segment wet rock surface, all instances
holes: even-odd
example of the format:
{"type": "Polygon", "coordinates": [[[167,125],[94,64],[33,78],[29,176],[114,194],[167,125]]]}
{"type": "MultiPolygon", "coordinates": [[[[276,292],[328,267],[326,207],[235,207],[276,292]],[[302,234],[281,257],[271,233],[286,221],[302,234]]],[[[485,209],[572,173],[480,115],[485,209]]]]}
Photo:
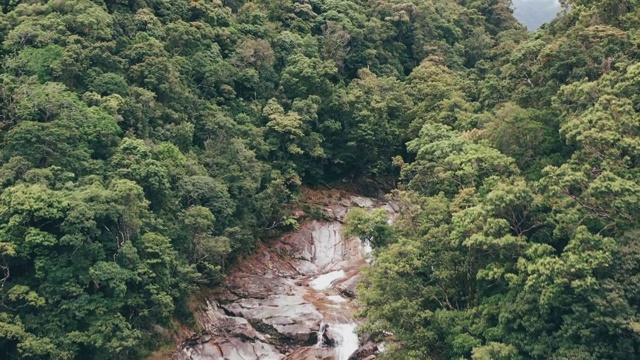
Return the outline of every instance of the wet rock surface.
{"type": "Polygon", "coordinates": [[[174,357],[181,359],[203,360],[208,359],[230,359],[263,360],[272,359],[277,360],[285,358],[274,346],[268,343],[267,337],[255,330],[248,320],[241,317],[229,317],[214,303],[208,302],[206,310],[198,314],[198,322],[205,327],[206,335],[186,340],[180,352],[174,357]]]}
{"type": "Polygon", "coordinates": [[[341,293],[341,295],[345,296],[349,298],[355,298],[356,294],[356,289],[358,282],[361,276],[357,274],[350,277],[336,284],[334,287],[337,290],[341,293]]]}
{"type": "Polygon", "coordinates": [[[299,343],[303,344],[308,343],[311,338],[317,338],[317,333],[320,328],[320,324],[323,319],[323,315],[316,309],[314,305],[306,301],[303,296],[297,295],[290,296],[284,295],[273,295],[266,299],[242,299],[225,307],[225,310],[237,317],[242,317],[253,323],[259,322],[272,328],[279,333],[280,336],[292,343],[299,343]]]}
{"type": "Polygon", "coordinates": [[[356,207],[372,208],[385,207],[392,212],[393,208],[386,203],[358,196],[344,196],[325,201],[323,212],[333,214],[335,221],[312,221],[302,225],[300,229],[266,245],[250,258],[243,260],[236,270],[229,276],[214,298],[208,299],[207,308],[198,314],[198,321],[203,331],[201,335],[185,341],[173,358],[183,360],[225,359],[230,360],[281,360],[340,360],[374,358],[377,348],[374,344],[361,345],[354,331],[356,324],[353,318],[356,308],[354,298],[359,275],[359,269],[365,264],[367,247],[357,238],[344,238],[342,234],[342,220],[349,209],[356,207]]]}
{"type": "Polygon", "coordinates": [[[375,358],[375,354],[377,353],[379,349],[377,345],[377,344],[372,343],[368,343],[364,345],[359,347],[353,354],[352,353],[348,359],[349,360],[359,360],[370,359],[375,358]]]}

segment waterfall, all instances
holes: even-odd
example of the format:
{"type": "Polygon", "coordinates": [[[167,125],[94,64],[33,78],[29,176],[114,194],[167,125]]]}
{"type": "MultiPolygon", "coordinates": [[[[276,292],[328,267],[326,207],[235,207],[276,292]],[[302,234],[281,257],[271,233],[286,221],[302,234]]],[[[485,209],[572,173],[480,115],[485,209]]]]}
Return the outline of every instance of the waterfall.
{"type": "Polygon", "coordinates": [[[357,335],[354,331],[357,325],[354,323],[344,323],[330,324],[322,322],[318,334],[318,338],[317,347],[334,347],[335,360],[346,360],[359,348],[359,340],[357,335]]]}
{"type": "Polygon", "coordinates": [[[318,333],[317,347],[321,347],[324,345],[325,341],[325,334],[327,326],[323,321],[322,323],[321,321],[320,326],[318,333]]]}
{"type": "MultiPolygon", "coordinates": [[[[327,222],[314,221],[304,224],[298,232],[283,237],[245,261],[248,265],[236,271],[225,280],[225,287],[231,295],[236,291],[243,296],[219,307],[225,312],[212,305],[198,319],[205,329],[212,327],[216,329],[215,334],[207,334],[200,337],[197,342],[185,344],[180,359],[186,360],[209,359],[288,359],[292,360],[317,359],[347,360],[357,352],[361,355],[374,355],[375,344],[369,341],[364,344],[361,352],[358,336],[354,332],[358,324],[352,320],[358,304],[352,299],[358,279],[358,271],[365,261],[370,262],[373,249],[370,243],[354,237],[343,237],[341,220],[337,215],[335,221],[327,222]],[[267,336],[253,327],[255,323],[277,332],[277,337],[293,344],[285,350],[276,347],[275,336],[267,336]],[[270,247],[281,250],[271,252],[270,247]],[[307,344],[317,338],[314,344],[307,344]]],[[[382,204],[365,199],[353,197],[345,198],[331,197],[330,205],[322,205],[343,215],[352,207],[382,208],[382,204]]],[[[393,214],[393,207],[387,206],[389,214],[393,214]]],[[[221,296],[226,299],[229,295],[224,290],[221,296]]]]}
{"type": "Polygon", "coordinates": [[[314,280],[310,282],[310,286],[314,289],[319,291],[329,289],[334,281],[345,277],[345,270],[339,270],[331,272],[318,276],[314,280]]]}
{"type": "Polygon", "coordinates": [[[359,340],[357,335],[354,331],[357,325],[353,322],[348,324],[332,324],[330,327],[331,331],[335,338],[336,346],[335,350],[336,356],[336,360],[346,360],[359,348],[359,340]]]}

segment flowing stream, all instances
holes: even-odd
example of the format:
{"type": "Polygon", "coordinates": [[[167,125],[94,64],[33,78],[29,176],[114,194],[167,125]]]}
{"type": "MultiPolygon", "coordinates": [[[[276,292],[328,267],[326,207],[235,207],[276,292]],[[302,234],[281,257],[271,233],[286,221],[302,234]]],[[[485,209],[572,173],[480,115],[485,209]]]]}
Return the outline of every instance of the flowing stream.
{"type": "Polygon", "coordinates": [[[353,316],[357,309],[353,298],[361,267],[365,265],[371,248],[356,238],[343,238],[342,233],[342,220],[350,208],[357,207],[371,208],[386,207],[392,217],[395,211],[389,204],[361,197],[349,196],[330,201],[323,210],[333,217],[334,221],[312,221],[304,224],[299,231],[285,236],[265,246],[253,256],[242,261],[227,279],[224,286],[197,316],[203,331],[186,340],[175,355],[174,359],[187,360],[222,359],[231,360],[346,360],[374,359],[378,345],[361,340],[355,332],[357,323],[353,316]]]}
{"type": "Polygon", "coordinates": [[[310,285],[314,290],[319,291],[325,290],[331,288],[333,282],[337,280],[345,277],[345,273],[344,270],[336,270],[338,271],[333,271],[329,273],[318,276],[314,280],[310,282],[310,285]]]}
{"type": "Polygon", "coordinates": [[[335,312],[335,309],[342,309],[343,305],[351,300],[343,295],[336,294],[330,295],[334,283],[346,277],[345,271],[341,269],[318,276],[309,282],[310,287],[315,291],[320,293],[315,294],[316,301],[320,304],[324,297],[329,302],[323,307],[326,318],[333,319],[333,322],[322,322],[318,334],[318,339],[317,346],[320,348],[327,346],[334,348],[334,356],[336,360],[348,360],[351,355],[358,349],[360,341],[355,331],[357,324],[353,321],[349,320],[343,315],[337,315],[340,311],[335,312]]]}
{"type": "Polygon", "coordinates": [[[336,344],[335,351],[337,360],[346,360],[358,349],[359,345],[359,341],[358,337],[355,333],[356,324],[352,322],[353,323],[341,324],[335,324],[331,325],[336,337],[336,344]]]}

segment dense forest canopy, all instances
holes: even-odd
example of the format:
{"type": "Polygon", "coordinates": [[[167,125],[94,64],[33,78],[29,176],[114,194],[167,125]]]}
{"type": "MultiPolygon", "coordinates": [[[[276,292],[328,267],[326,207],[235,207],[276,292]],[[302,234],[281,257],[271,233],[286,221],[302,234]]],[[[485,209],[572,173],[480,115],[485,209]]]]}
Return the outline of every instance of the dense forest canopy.
{"type": "Polygon", "coordinates": [[[510,0],[30,0],[3,0],[0,18],[0,186],[0,357],[8,359],[143,359],[176,329],[191,322],[189,297],[197,288],[217,285],[229,264],[251,251],[270,229],[286,230],[295,225],[289,209],[300,187],[361,179],[396,178],[399,188],[392,194],[402,205],[401,217],[390,227],[378,214],[353,213],[351,231],[373,239],[376,261],[367,271],[361,292],[363,331],[380,337],[390,332],[388,357],[396,359],[628,359],[640,357],[640,292],[636,283],[640,268],[638,164],[640,160],[638,6],[634,0],[563,0],[572,10],[532,34],[513,18],[510,0]]]}
{"type": "MultiPolygon", "coordinates": [[[[407,143],[407,151],[415,157],[401,162],[401,184],[395,195],[402,205],[401,216],[389,230],[378,229],[377,263],[369,269],[360,294],[367,331],[379,334],[392,333],[388,359],[640,359],[639,305],[640,295],[637,286],[640,263],[638,219],[640,215],[638,83],[639,65],[637,35],[640,13],[635,1],[568,1],[571,11],[526,38],[516,38],[513,31],[498,33],[514,40],[507,54],[476,62],[474,69],[453,70],[457,80],[441,82],[442,86],[458,86],[460,105],[452,116],[446,116],[450,98],[443,98],[436,111],[413,119],[422,121],[419,133],[407,143]],[[473,76],[480,78],[474,85],[468,82],[473,76]]],[[[369,215],[354,214],[354,224],[381,224],[369,215]]]]}

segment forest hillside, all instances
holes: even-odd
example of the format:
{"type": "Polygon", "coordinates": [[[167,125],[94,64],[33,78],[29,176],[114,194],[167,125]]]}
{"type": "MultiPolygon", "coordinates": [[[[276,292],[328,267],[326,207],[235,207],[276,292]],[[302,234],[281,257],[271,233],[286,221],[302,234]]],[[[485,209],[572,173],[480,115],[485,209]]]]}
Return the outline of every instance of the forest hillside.
{"type": "Polygon", "coordinates": [[[360,294],[364,331],[381,338],[390,333],[387,356],[393,359],[640,359],[639,227],[640,97],[639,6],[635,0],[565,0],[571,10],[532,34],[515,20],[508,0],[2,0],[0,32],[0,359],[143,359],[166,342],[167,335],[193,323],[190,296],[197,290],[218,285],[231,263],[241,268],[243,257],[274,231],[289,231],[298,225],[291,211],[303,187],[392,179],[398,186],[391,194],[401,205],[401,215],[392,226],[367,212],[351,215],[352,232],[373,240],[375,260],[367,270],[360,294]]]}

